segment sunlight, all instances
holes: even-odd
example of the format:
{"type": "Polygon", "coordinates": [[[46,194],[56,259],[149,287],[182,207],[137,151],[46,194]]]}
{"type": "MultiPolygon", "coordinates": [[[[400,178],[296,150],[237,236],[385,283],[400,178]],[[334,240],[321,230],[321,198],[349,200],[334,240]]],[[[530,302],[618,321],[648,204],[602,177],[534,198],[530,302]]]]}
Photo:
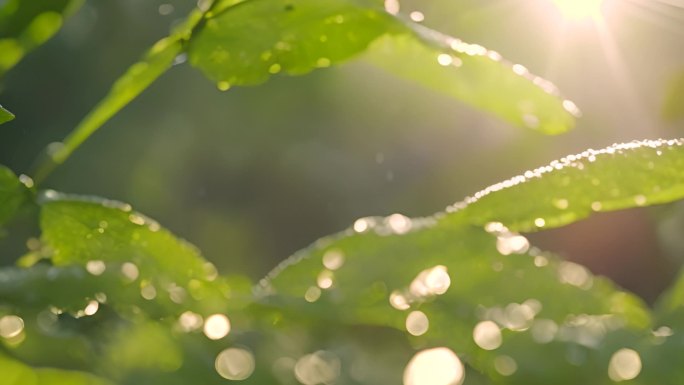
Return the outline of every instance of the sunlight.
{"type": "Polygon", "coordinates": [[[566,19],[579,21],[581,20],[600,18],[603,0],[551,0],[561,12],[566,19]]]}

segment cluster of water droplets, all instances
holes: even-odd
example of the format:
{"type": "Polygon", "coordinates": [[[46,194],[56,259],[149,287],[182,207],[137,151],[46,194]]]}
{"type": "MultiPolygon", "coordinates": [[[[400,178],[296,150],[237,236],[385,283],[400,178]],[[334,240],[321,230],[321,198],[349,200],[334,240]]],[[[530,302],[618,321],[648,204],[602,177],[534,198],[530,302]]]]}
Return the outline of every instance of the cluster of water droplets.
{"type": "MultiPolygon", "coordinates": [[[[490,194],[516,186],[544,176],[555,171],[572,168],[581,170],[585,168],[585,164],[596,162],[599,158],[625,154],[627,152],[642,149],[652,149],[658,157],[662,154],[663,150],[677,146],[682,146],[682,139],[658,140],[647,140],[616,144],[599,150],[589,149],[579,154],[569,156],[553,161],[548,165],[531,170],[502,182],[492,185],[463,200],[446,208],[447,212],[454,212],[464,208],[468,205],[474,203],[490,194]]],[[[568,209],[569,203],[567,199],[557,198],[552,202],[555,207],[561,209],[568,209]]],[[[647,197],[639,194],[633,197],[635,204],[644,206],[647,202],[647,197]]],[[[593,202],[591,206],[592,210],[599,211],[603,208],[601,202],[593,202]]],[[[599,185],[601,181],[595,178],[590,182],[595,185],[599,185]]],[[[543,219],[539,218],[540,223],[534,223],[539,227],[543,226],[543,219]]],[[[568,179],[563,183],[570,184],[572,180],[568,179]]],[[[646,166],[653,168],[652,162],[646,166]]]]}

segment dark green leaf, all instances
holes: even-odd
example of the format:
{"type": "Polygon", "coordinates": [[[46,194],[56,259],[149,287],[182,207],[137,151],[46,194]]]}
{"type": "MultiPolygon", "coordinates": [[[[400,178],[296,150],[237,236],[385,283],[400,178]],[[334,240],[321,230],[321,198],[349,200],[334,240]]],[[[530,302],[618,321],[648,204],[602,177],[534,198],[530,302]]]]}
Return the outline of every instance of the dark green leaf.
{"type": "Polygon", "coordinates": [[[16,117],[12,113],[4,108],[0,105],[0,124],[5,123],[14,119],[16,117]]]}
{"type": "Polygon", "coordinates": [[[52,37],[61,27],[65,18],[69,16],[79,8],[84,0],[61,0],[39,1],[9,0],[0,8],[0,53],[0,77],[20,61],[22,57],[52,37]]]}

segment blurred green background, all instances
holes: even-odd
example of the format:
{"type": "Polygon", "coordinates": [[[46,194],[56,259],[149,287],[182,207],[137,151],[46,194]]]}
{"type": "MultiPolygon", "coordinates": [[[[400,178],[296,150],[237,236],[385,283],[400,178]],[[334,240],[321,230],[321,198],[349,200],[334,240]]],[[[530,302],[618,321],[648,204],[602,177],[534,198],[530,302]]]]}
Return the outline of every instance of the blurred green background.
{"type": "MultiPolygon", "coordinates": [[[[263,86],[222,91],[187,64],[177,65],[104,127],[47,180],[44,186],[63,191],[98,195],[127,202],[196,245],[225,273],[243,273],[257,280],[281,260],[320,237],[343,229],[360,216],[400,213],[411,216],[427,216],[484,187],[570,153],[635,139],[682,136],[682,121],[674,119],[684,107],[672,87],[684,71],[684,9],[661,1],[605,1],[603,22],[565,21],[550,0],[436,0],[401,2],[402,12],[420,11],[425,14],[425,24],[469,42],[481,44],[557,84],[565,96],[575,101],[585,114],[571,133],[552,137],[518,129],[442,95],[394,77],[359,60],[297,78],[278,76],[263,86]],[[665,104],[670,118],[662,117],[665,104]]],[[[191,1],[123,0],[86,2],[53,39],[29,55],[1,81],[0,102],[18,116],[0,129],[0,161],[18,173],[27,173],[47,144],[62,139],[106,92],[116,78],[197,4],[191,1]]],[[[648,210],[636,210],[600,216],[563,229],[537,234],[532,238],[540,245],[585,264],[652,300],[673,273],[683,246],[678,205],[648,210]]],[[[10,263],[25,250],[22,232],[38,234],[29,224],[2,240],[2,264],[10,263]]]]}

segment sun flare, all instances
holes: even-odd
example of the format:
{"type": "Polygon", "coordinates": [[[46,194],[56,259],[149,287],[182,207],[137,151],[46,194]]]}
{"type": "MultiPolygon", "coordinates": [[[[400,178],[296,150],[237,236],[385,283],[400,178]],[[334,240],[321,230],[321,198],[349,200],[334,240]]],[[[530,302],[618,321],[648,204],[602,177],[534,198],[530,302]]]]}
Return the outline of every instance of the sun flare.
{"type": "Polygon", "coordinates": [[[601,16],[602,7],[604,0],[551,0],[553,2],[566,19],[578,21],[589,19],[595,19],[601,16]]]}

